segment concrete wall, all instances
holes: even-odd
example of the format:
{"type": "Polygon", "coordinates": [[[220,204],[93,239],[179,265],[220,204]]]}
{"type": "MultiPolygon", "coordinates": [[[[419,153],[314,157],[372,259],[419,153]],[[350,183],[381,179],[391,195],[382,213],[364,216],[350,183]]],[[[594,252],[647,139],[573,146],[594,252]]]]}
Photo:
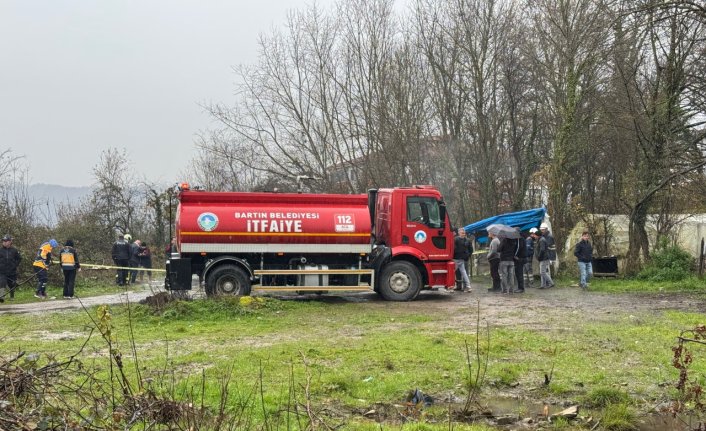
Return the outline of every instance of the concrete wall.
{"type": "MultiPolygon", "coordinates": [[[[591,240],[594,245],[594,257],[613,256],[618,257],[619,273],[622,271],[629,244],[628,230],[629,226],[628,216],[623,215],[590,215],[593,220],[605,220],[608,227],[610,238],[607,245],[607,253],[596,253],[596,240],[600,241],[605,235],[601,227],[597,232],[591,232],[591,240]]],[[[706,214],[698,214],[696,215],[674,215],[675,219],[679,221],[670,234],[670,243],[675,243],[688,252],[695,258],[699,258],[701,238],[706,237],[706,214]]],[[[580,241],[581,233],[588,228],[585,222],[579,222],[571,231],[566,241],[563,256],[568,269],[575,267],[576,259],[573,254],[575,245],[580,241]]],[[[650,246],[650,251],[654,250],[657,235],[655,226],[656,216],[650,216],[646,227],[650,246]]]]}

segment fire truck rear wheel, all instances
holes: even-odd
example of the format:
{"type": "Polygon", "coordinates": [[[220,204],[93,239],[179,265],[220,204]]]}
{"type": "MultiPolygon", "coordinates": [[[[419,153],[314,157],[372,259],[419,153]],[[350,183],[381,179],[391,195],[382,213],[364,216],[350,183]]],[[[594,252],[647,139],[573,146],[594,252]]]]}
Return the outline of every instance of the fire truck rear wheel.
{"type": "Polygon", "coordinates": [[[396,301],[409,301],[414,299],[419,293],[421,289],[421,277],[417,268],[411,263],[404,261],[390,262],[383,270],[380,277],[379,292],[384,299],[396,301]]]}
{"type": "Polygon", "coordinates": [[[206,285],[206,292],[208,296],[231,295],[235,295],[246,296],[251,294],[251,284],[248,276],[242,269],[232,265],[225,265],[213,269],[208,275],[206,285]]]}

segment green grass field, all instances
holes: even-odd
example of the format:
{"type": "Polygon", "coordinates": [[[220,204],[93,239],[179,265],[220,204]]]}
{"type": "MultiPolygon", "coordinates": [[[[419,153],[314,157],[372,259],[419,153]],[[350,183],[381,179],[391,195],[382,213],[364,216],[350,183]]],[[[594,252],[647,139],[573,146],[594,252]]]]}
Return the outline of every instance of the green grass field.
{"type": "MultiPolygon", "coordinates": [[[[494,429],[475,416],[475,424],[458,414],[468,393],[470,375],[474,376],[479,366],[488,370],[479,387],[479,401],[474,414],[487,407],[492,411],[537,418],[545,404],[554,413],[573,403],[589,408],[598,417],[607,414],[605,423],[633,423],[636,413],[646,414],[653,406],[676,398],[677,370],[672,367],[673,347],[679,331],[704,323],[704,314],[674,310],[656,313],[627,310],[608,321],[584,321],[581,316],[559,310],[542,329],[499,326],[490,321],[480,327],[452,328],[446,323],[455,317],[442,311],[400,303],[305,300],[297,301],[247,297],[169,303],[158,311],[145,305],[113,306],[100,318],[99,309],[31,315],[3,315],[0,338],[4,358],[21,351],[39,355],[39,363],[70,357],[83,348],[80,356],[109,382],[111,353],[119,352],[131,387],[183,400],[197,400],[215,410],[223,398],[222,383],[225,376],[230,376],[226,407],[250,419],[238,429],[306,429],[301,424],[296,426],[283,411],[296,401],[322,413],[323,421],[339,429],[460,430],[494,429]],[[418,388],[435,399],[434,406],[405,414],[407,393],[418,388]],[[500,398],[512,399],[511,408],[500,409],[493,400],[500,398]],[[475,360],[476,332],[481,355],[488,354],[488,362],[475,360]],[[108,329],[111,349],[95,328],[108,329]],[[467,342],[473,357],[466,359],[467,342]],[[138,384],[138,372],[144,383],[138,384]]],[[[706,373],[706,348],[694,347],[693,377],[703,380],[706,373]]],[[[617,281],[593,281],[591,288],[601,292],[618,292],[617,281]]],[[[585,425],[566,421],[565,429],[581,429],[585,425]]],[[[564,429],[563,420],[553,423],[554,429],[564,429]]],[[[640,286],[630,281],[631,292],[640,286]]],[[[481,321],[485,310],[480,306],[481,321]]],[[[641,290],[655,291],[652,286],[641,290]]]]}

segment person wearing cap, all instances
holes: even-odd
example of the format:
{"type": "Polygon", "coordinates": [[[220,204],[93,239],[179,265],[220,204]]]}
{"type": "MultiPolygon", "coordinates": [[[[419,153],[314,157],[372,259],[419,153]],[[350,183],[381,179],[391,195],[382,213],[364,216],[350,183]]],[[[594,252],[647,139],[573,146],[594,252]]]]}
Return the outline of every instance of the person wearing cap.
{"type": "Polygon", "coordinates": [[[130,245],[125,239],[125,235],[120,234],[112,247],[111,253],[114,264],[120,269],[117,269],[117,276],[116,281],[119,286],[123,286],[127,283],[129,258],[130,258],[130,245]]]}
{"type": "Polygon", "coordinates": [[[37,287],[35,297],[42,299],[47,299],[46,291],[46,287],[48,280],[48,269],[52,262],[51,260],[52,256],[51,255],[52,249],[58,247],[58,242],[54,239],[50,239],[50,240],[41,244],[34,259],[33,266],[37,279],[37,287]]]}
{"type": "Polygon", "coordinates": [[[556,249],[555,240],[549,229],[548,223],[543,223],[540,225],[540,229],[542,236],[546,238],[547,242],[548,252],[549,259],[551,264],[550,268],[551,270],[551,266],[555,266],[557,257],[556,253],[556,249]]]}
{"type": "Polygon", "coordinates": [[[77,272],[81,270],[77,251],[76,251],[73,240],[69,239],[64,243],[64,246],[60,252],[60,260],[62,271],[64,276],[63,299],[72,299],[74,296],[74,289],[77,272]]]}
{"type": "Polygon", "coordinates": [[[526,258],[525,263],[523,266],[523,272],[525,283],[524,282],[525,287],[529,288],[533,288],[533,271],[532,262],[534,255],[534,251],[535,237],[532,235],[535,234],[539,231],[536,227],[532,227],[529,231],[529,235],[525,238],[526,252],[526,258]]]}
{"type": "Polygon", "coordinates": [[[542,226],[547,226],[543,223],[540,227],[540,231],[532,235],[538,237],[536,252],[540,270],[540,289],[550,288],[554,286],[554,283],[551,277],[550,268],[551,262],[547,238],[542,231],[542,226]]]}
{"type": "Polygon", "coordinates": [[[17,285],[17,269],[21,261],[21,256],[17,249],[11,245],[13,239],[10,235],[6,234],[2,238],[2,247],[0,247],[0,302],[4,302],[5,297],[8,293],[5,291],[9,289],[9,296],[11,300],[14,298],[14,292],[17,285]]]}

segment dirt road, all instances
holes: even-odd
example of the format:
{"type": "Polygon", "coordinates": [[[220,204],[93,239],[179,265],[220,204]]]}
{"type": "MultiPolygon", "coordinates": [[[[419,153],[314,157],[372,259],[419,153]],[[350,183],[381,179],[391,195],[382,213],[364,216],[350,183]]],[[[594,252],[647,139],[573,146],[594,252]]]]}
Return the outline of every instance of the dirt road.
{"type": "MultiPolygon", "coordinates": [[[[675,293],[622,294],[582,291],[578,288],[568,287],[541,290],[529,288],[524,294],[503,295],[487,292],[486,286],[476,284],[476,289],[471,293],[436,291],[425,291],[414,301],[394,304],[395,308],[431,313],[437,312],[455,317],[448,323],[452,326],[465,327],[473,323],[476,307],[480,305],[482,317],[492,320],[494,325],[506,326],[521,324],[526,328],[539,328],[568,319],[578,319],[594,321],[605,321],[614,320],[617,314],[651,312],[666,310],[676,310],[698,312],[706,312],[706,295],[675,293]]],[[[103,304],[136,303],[162,290],[160,286],[152,286],[144,290],[69,300],[58,299],[22,304],[5,303],[0,305],[0,315],[6,313],[41,313],[77,309],[103,304]]],[[[352,293],[336,295],[276,295],[282,300],[313,300],[325,302],[366,302],[372,307],[390,307],[391,303],[380,299],[375,293],[352,293]]],[[[190,294],[195,297],[204,297],[203,291],[194,286],[190,294]]]]}

